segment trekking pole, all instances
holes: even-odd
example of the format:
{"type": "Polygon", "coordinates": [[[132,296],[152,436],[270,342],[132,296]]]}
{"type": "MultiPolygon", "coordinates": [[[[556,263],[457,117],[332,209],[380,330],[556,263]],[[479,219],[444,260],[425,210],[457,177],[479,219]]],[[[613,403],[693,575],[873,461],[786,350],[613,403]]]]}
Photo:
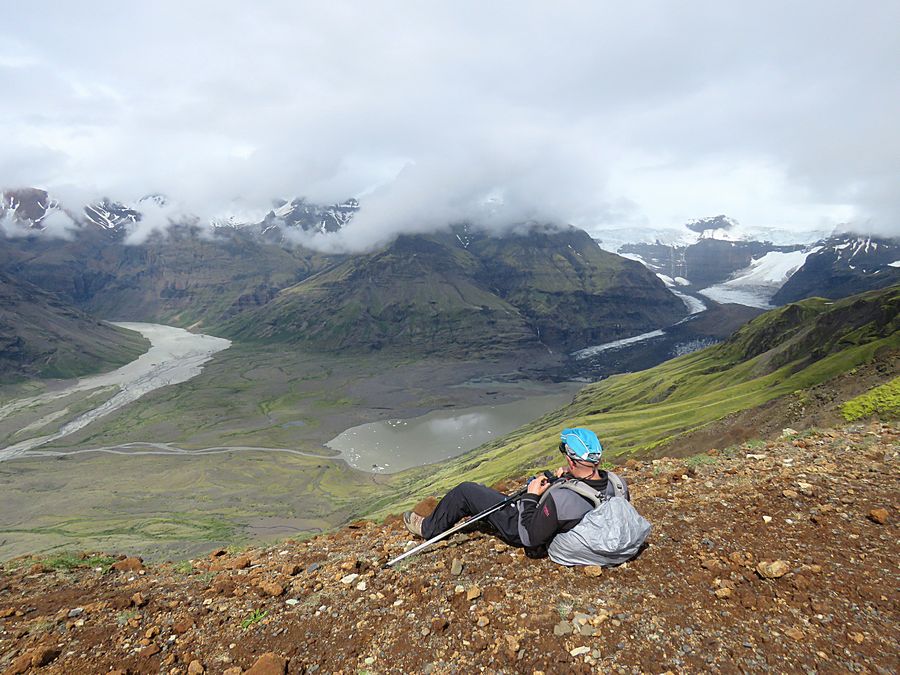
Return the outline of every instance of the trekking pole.
{"type": "MultiPolygon", "coordinates": [[[[385,563],[384,567],[389,567],[406,558],[416,554],[433,544],[487,516],[493,513],[519,498],[527,492],[527,483],[526,486],[504,498],[501,502],[473,516],[468,520],[462,522],[439,534],[397,557],[385,563]]],[[[550,483],[556,481],[557,477],[548,471],[544,471],[544,475],[550,483]]]]}
{"type": "Polygon", "coordinates": [[[435,543],[462,529],[495,512],[522,496],[527,490],[527,486],[509,495],[500,502],[493,506],[473,516],[468,520],[461,522],[397,557],[385,563],[385,567],[389,567],[408,557],[416,554],[435,543]]]}

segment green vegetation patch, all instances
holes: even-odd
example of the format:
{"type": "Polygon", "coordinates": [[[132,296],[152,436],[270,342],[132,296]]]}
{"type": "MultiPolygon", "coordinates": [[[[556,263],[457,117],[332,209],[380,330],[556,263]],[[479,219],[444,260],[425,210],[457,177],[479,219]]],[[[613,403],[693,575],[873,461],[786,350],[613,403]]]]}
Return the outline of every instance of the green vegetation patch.
{"type": "Polygon", "coordinates": [[[71,552],[63,552],[52,556],[42,558],[38,557],[26,559],[28,564],[40,563],[47,569],[62,571],[70,571],[83,568],[100,568],[104,572],[108,571],[113,564],[117,562],[117,558],[105,555],[88,555],[71,552]]]}
{"type": "MultiPolygon", "coordinates": [[[[441,494],[463,479],[487,484],[561,463],[555,449],[560,429],[569,426],[581,426],[596,430],[604,446],[606,459],[646,452],[739,411],[752,409],[774,399],[808,389],[872,360],[878,351],[900,349],[897,309],[900,304],[900,290],[895,288],[831,302],[814,299],[761,316],[727,342],[664,363],[649,370],[614,376],[583,388],[572,403],[502,438],[449,461],[399,474],[391,481],[397,492],[378,496],[366,506],[376,516],[389,514],[430,494],[441,494]]],[[[872,395],[871,402],[886,412],[897,409],[898,392],[895,385],[872,395]]]]}
{"type": "Polygon", "coordinates": [[[897,419],[900,415],[900,376],[887,383],[872,389],[865,393],[845,403],[841,409],[844,418],[849,422],[876,415],[883,419],[897,419]]]}
{"type": "Polygon", "coordinates": [[[245,630],[251,626],[263,620],[268,614],[267,610],[258,609],[249,614],[240,624],[242,629],[245,630]]]}

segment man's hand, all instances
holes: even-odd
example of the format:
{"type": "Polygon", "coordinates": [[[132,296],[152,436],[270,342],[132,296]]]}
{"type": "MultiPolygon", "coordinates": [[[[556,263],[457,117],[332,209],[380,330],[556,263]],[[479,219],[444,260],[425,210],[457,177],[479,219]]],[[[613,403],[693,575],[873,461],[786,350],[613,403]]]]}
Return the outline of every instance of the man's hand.
{"type": "Polygon", "coordinates": [[[529,482],[527,489],[528,493],[540,496],[547,490],[550,485],[550,483],[546,476],[540,475],[529,482]]]}
{"type": "Polygon", "coordinates": [[[560,467],[554,472],[556,477],[560,478],[566,473],[567,469],[563,467],[560,467]]]}

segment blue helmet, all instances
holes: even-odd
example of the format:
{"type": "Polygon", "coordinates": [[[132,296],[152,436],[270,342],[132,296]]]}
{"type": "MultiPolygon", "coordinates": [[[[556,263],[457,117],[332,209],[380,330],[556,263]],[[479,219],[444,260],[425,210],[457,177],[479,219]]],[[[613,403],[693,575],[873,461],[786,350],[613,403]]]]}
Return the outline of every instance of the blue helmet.
{"type": "Polygon", "coordinates": [[[563,430],[561,434],[560,451],[575,460],[592,464],[599,464],[603,449],[596,435],[593,431],[583,428],[568,428],[563,430]]]}

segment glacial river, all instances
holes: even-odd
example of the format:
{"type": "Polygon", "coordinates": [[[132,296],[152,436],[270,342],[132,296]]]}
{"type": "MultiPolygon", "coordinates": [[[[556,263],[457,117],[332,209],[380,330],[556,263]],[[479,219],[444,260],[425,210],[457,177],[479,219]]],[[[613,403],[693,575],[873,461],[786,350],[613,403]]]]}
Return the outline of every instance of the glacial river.
{"type": "MultiPolygon", "coordinates": [[[[125,406],[158,388],[187,381],[201,372],[204,364],[216,353],[228,348],[232,342],[226,339],[190,332],[180,328],[156,324],[127,322],[114,325],[139,332],[151,342],[151,348],[136,360],[114,371],[82,379],[62,389],[32,397],[17,399],[0,407],[0,420],[26,408],[36,408],[75,393],[114,387],[118,389],[112,396],[96,407],[83,412],[63,424],[55,433],[26,439],[0,450],[0,461],[12,459],[48,443],[58,440],[125,406]]],[[[62,410],[48,415],[33,427],[45,426],[55,419],[64,418],[68,411],[62,410]]]]}

